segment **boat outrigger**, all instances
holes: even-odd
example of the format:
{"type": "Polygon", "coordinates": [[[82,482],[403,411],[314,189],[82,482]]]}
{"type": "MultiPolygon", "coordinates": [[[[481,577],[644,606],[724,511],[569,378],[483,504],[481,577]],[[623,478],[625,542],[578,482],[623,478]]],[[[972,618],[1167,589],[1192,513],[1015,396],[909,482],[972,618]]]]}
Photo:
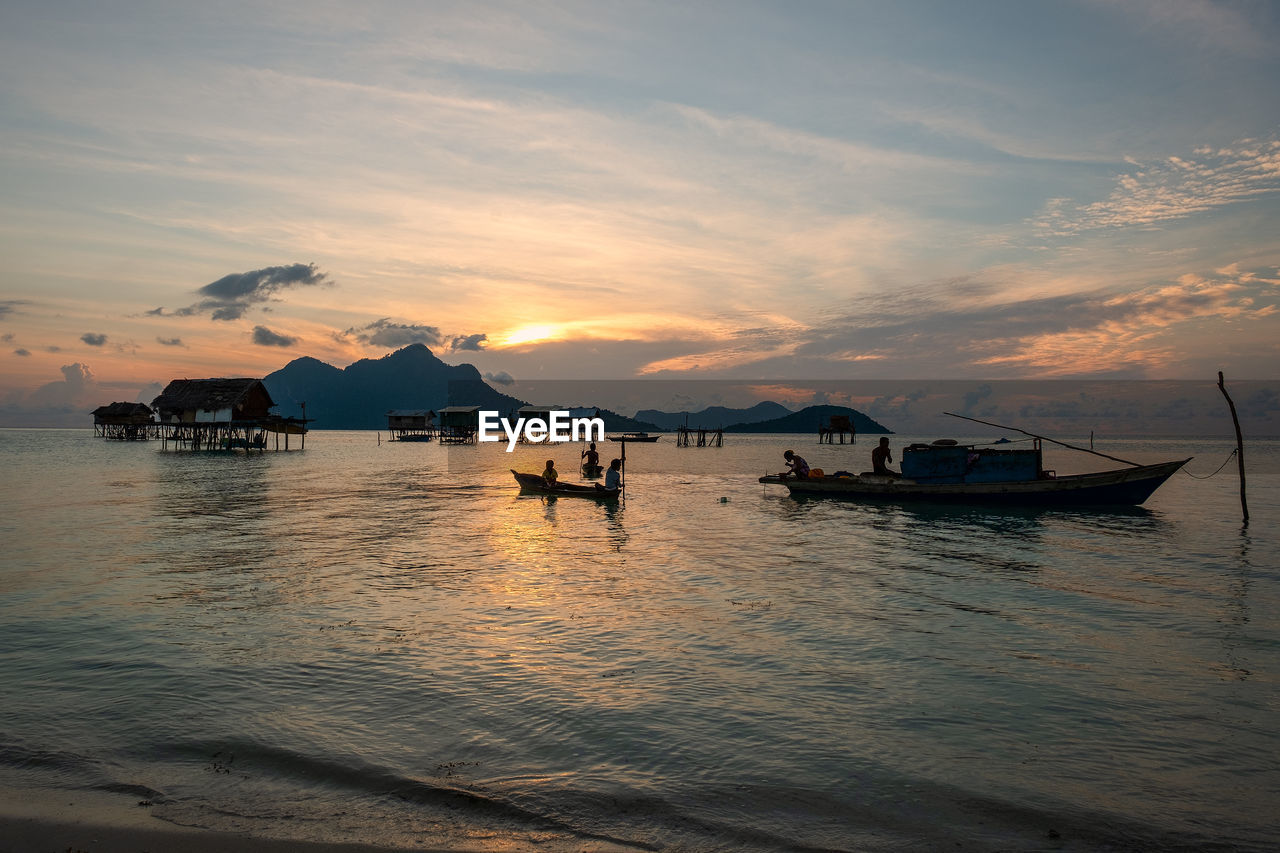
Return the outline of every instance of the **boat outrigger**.
{"type": "Polygon", "coordinates": [[[927,500],[973,503],[1074,506],[1141,505],[1163,483],[1186,463],[1189,459],[1142,465],[1017,430],[1035,439],[1031,448],[1003,449],[942,439],[932,444],[911,444],[901,452],[901,475],[871,473],[823,475],[815,469],[807,479],[781,475],[761,476],[760,483],[785,485],[793,495],[906,501],[927,500]],[[1121,462],[1131,467],[1092,473],[1061,476],[1043,468],[1042,440],[1121,462]]]}
{"type": "Polygon", "coordinates": [[[581,497],[599,500],[617,500],[622,489],[606,489],[598,484],[584,485],[562,482],[550,484],[539,474],[523,473],[510,469],[523,493],[562,497],[581,497]]]}

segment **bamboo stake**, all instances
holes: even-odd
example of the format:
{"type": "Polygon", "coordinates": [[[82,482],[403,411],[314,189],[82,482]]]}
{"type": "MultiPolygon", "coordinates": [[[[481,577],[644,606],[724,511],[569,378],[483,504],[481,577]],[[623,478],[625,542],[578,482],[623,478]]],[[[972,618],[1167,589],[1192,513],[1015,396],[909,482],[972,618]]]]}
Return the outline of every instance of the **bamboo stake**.
{"type": "Polygon", "coordinates": [[[1247,526],[1249,518],[1246,495],[1246,482],[1242,434],[1235,406],[1225,387],[1223,372],[1218,371],[1218,386],[1228,404],[1232,418],[1237,441],[1237,456],[1240,485],[1240,499],[1243,517],[1243,523],[1247,526]]]}
{"type": "Polygon", "coordinates": [[[1081,447],[1035,434],[1018,428],[1001,425],[954,413],[943,412],[947,415],[1007,430],[1012,430],[1045,441],[1072,449],[1089,453],[1114,461],[1137,467],[1142,467],[1140,463],[1134,462],[1105,454],[1088,448],[1081,447]]]}

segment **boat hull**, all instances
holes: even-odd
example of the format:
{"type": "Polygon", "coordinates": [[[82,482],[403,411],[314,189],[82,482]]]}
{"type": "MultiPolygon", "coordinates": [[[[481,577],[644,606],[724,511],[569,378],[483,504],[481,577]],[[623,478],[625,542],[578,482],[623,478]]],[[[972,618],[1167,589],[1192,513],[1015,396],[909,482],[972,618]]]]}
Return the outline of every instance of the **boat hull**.
{"type": "Polygon", "coordinates": [[[786,485],[793,496],[810,496],[897,501],[933,501],[966,503],[1068,506],[1133,506],[1142,504],[1162,484],[1190,459],[1087,474],[1012,482],[976,483],[919,483],[911,480],[870,474],[856,476],[799,480],[772,475],[759,478],[761,483],[786,485]]]}
{"type": "Polygon", "coordinates": [[[617,500],[620,490],[609,490],[597,485],[583,485],[568,483],[558,483],[553,486],[548,485],[541,475],[517,472],[513,468],[511,471],[523,493],[560,497],[578,497],[604,501],[617,500]]]}

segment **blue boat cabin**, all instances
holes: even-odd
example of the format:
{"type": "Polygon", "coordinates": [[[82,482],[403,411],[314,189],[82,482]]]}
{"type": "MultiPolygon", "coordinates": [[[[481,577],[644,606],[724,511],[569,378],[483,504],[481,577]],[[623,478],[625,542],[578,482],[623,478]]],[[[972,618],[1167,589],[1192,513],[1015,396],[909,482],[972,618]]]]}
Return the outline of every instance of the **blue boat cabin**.
{"type": "Polygon", "coordinates": [[[1042,451],[1038,440],[1033,448],[999,449],[959,444],[951,440],[941,440],[932,444],[913,444],[903,449],[901,464],[902,476],[920,483],[936,483],[940,484],[1018,482],[1033,481],[1047,476],[1042,467],[1042,451]]]}

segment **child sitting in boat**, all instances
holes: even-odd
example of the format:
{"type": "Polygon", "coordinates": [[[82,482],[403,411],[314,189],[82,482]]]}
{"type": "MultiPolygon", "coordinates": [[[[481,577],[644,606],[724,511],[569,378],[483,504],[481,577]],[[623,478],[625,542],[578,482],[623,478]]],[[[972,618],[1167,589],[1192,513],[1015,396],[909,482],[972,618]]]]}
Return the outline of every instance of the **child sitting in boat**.
{"type": "Polygon", "coordinates": [[[810,468],[807,462],[802,457],[790,450],[786,450],[783,455],[788,465],[788,471],[780,474],[781,477],[793,476],[797,479],[806,479],[809,475],[810,468]]]}
{"type": "Polygon", "coordinates": [[[554,460],[547,460],[546,464],[546,468],[542,473],[542,478],[546,481],[547,485],[552,486],[556,485],[558,478],[558,473],[554,466],[554,460]]]}
{"type": "Polygon", "coordinates": [[[620,470],[621,462],[621,458],[614,458],[611,462],[608,470],[605,475],[604,489],[608,490],[617,490],[621,485],[621,474],[620,470]]]}

